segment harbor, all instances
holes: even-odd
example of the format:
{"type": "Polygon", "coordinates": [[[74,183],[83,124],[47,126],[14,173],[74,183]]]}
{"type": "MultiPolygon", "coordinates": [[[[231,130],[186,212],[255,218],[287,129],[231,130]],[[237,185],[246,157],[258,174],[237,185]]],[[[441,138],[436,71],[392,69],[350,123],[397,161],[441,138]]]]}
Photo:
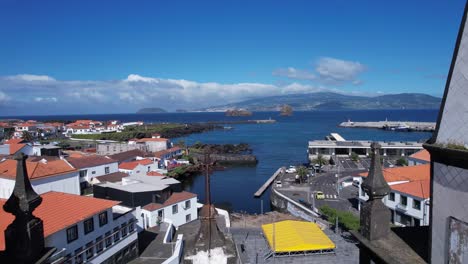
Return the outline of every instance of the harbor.
{"type": "Polygon", "coordinates": [[[349,120],[339,124],[340,127],[351,128],[368,128],[381,129],[395,131],[412,131],[433,132],[435,129],[436,122],[426,122],[404,121],[387,121],[389,120],[381,121],[356,122],[349,120]]]}

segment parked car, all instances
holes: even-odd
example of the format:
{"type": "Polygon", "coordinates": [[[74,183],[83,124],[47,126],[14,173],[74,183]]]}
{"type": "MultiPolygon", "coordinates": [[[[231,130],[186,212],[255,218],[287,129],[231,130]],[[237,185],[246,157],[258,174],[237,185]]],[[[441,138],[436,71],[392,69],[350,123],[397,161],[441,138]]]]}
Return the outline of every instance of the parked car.
{"type": "Polygon", "coordinates": [[[282,183],[281,180],[277,180],[276,183],[276,187],[281,188],[282,187],[282,183]]]}
{"type": "Polygon", "coordinates": [[[286,168],[286,173],[295,173],[296,172],[296,168],[294,166],[290,166],[287,170],[286,168]]]}
{"type": "Polygon", "coordinates": [[[318,200],[325,199],[325,196],[323,192],[319,191],[318,190],[315,194],[315,198],[318,200]]]}

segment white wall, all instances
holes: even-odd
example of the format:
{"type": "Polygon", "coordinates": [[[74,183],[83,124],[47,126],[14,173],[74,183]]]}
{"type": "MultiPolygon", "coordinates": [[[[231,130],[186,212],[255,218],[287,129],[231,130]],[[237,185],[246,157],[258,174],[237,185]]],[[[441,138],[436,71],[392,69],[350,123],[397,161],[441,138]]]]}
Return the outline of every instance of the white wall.
{"type": "Polygon", "coordinates": [[[148,151],[153,152],[162,151],[160,150],[165,150],[168,148],[169,142],[170,141],[149,141],[145,142],[145,144],[148,148],[148,151]]]}
{"type": "Polygon", "coordinates": [[[177,227],[186,223],[187,223],[186,219],[186,215],[189,214],[192,216],[190,222],[198,218],[197,202],[197,198],[195,197],[190,199],[189,198],[191,204],[189,209],[184,209],[185,205],[185,200],[181,202],[177,203],[178,208],[178,212],[175,214],[172,213],[172,208],[175,204],[156,210],[152,211],[148,211],[144,209],[141,210],[148,222],[150,227],[156,226],[157,224],[158,211],[163,210],[163,215],[164,221],[173,223],[175,227],[177,227]]]}
{"type": "Polygon", "coordinates": [[[80,171],[85,170],[87,170],[87,174],[85,178],[86,181],[91,182],[93,178],[101,176],[108,174],[117,172],[119,171],[117,162],[113,162],[108,164],[102,165],[86,168],[80,169],[80,171]],[[109,173],[105,173],[105,168],[108,167],[109,167],[109,173]]]}
{"type": "MultiPolygon", "coordinates": [[[[107,209],[108,223],[100,227],[98,217],[99,213],[93,216],[94,226],[94,231],[87,234],[84,233],[84,229],[83,222],[89,218],[84,219],[76,224],[78,229],[78,239],[68,243],[66,231],[70,226],[50,235],[45,238],[45,247],[55,247],[59,251],[65,248],[64,257],[68,254],[74,255],[76,249],[81,247],[84,249],[89,242],[96,242],[96,238],[100,236],[105,236],[105,233],[111,231],[112,234],[114,228],[119,227],[119,230],[122,224],[127,223],[132,219],[135,219],[133,214],[130,212],[114,220],[112,214],[112,209],[107,209]]],[[[136,223],[133,235],[129,233],[123,239],[119,233],[120,240],[110,246],[106,249],[105,240],[103,244],[104,248],[99,257],[92,259],[92,261],[86,263],[100,263],[117,252],[124,247],[137,240],[136,223]]]]}
{"type": "MultiPolygon", "coordinates": [[[[51,191],[61,192],[73,194],[80,195],[79,181],[79,177],[78,172],[72,172],[64,175],[48,177],[31,181],[34,190],[39,194],[51,191]]],[[[0,198],[8,199],[13,191],[15,180],[13,179],[0,178],[0,198]]]]}

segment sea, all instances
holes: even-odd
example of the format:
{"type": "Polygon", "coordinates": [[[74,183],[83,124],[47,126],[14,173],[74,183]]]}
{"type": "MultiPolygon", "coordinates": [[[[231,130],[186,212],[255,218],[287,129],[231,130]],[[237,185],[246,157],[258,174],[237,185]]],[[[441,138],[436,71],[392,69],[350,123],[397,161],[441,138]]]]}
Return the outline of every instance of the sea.
{"type": "MultiPolygon", "coordinates": [[[[257,190],[279,167],[307,163],[307,151],[308,141],[321,139],[333,132],[338,133],[347,140],[409,141],[425,141],[431,137],[431,133],[425,132],[401,132],[359,128],[342,128],[337,126],[341,123],[348,120],[355,121],[408,121],[435,122],[438,114],[438,110],[406,110],[367,110],[345,111],[318,111],[294,112],[292,116],[279,116],[277,112],[254,112],[252,116],[246,117],[227,117],[222,112],[135,114],[62,115],[1,117],[0,119],[9,118],[17,118],[25,120],[75,120],[79,119],[108,120],[119,120],[123,122],[140,121],[147,123],[159,123],[166,122],[189,123],[213,121],[224,122],[255,119],[274,119],[278,122],[271,124],[225,124],[233,129],[216,130],[198,134],[194,134],[181,138],[175,138],[171,141],[185,140],[186,144],[193,144],[198,141],[204,143],[227,144],[248,143],[259,161],[256,166],[229,167],[224,170],[214,171],[211,177],[211,191],[212,201],[218,206],[236,212],[260,213],[270,211],[269,189],[259,198],[254,198],[254,194],[257,190]]],[[[188,191],[197,193],[200,202],[204,202],[204,175],[198,175],[184,181],[184,188],[188,191]]]]}

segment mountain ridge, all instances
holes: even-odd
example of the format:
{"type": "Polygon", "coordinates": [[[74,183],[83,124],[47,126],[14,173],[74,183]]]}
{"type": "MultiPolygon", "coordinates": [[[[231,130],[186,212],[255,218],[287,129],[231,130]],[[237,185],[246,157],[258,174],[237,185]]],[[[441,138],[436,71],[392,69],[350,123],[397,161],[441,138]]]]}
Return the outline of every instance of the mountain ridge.
{"type": "Polygon", "coordinates": [[[315,93],[310,93],[270,96],[246,100],[238,102],[215,106],[199,109],[199,111],[225,111],[229,109],[243,109],[251,111],[279,111],[281,107],[286,104],[291,106],[296,111],[325,110],[351,110],[390,109],[438,109],[441,102],[441,98],[435,97],[430,95],[419,93],[411,93],[389,94],[371,97],[363,96],[346,95],[332,92],[319,92],[315,93]]]}

